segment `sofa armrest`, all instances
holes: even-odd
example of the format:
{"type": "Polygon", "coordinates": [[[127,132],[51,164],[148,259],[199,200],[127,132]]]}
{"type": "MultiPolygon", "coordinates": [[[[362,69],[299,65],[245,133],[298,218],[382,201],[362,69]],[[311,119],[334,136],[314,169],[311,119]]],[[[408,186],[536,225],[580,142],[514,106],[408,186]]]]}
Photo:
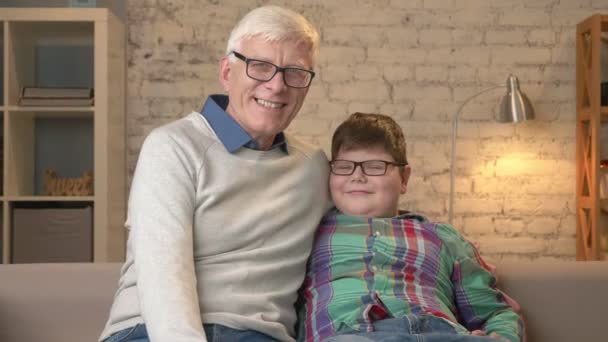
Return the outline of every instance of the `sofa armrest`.
{"type": "Polygon", "coordinates": [[[528,339],[529,342],[604,341],[607,335],[605,314],[608,307],[608,262],[579,262],[571,261],[562,263],[534,262],[503,263],[497,265],[498,284],[500,288],[520,304],[525,319],[528,339]]]}
{"type": "Polygon", "coordinates": [[[64,264],[30,264],[0,265],[0,341],[6,342],[19,341],[97,341],[107,319],[114,294],[118,285],[121,263],[66,263],[64,264]]]}

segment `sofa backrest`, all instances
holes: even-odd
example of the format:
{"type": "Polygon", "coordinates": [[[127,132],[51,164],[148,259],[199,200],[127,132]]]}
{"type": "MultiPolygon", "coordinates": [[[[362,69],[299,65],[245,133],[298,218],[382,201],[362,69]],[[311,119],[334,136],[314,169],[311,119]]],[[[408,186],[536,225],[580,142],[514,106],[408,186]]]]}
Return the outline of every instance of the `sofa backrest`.
{"type": "Polygon", "coordinates": [[[567,261],[559,263],[555,262],[515,262],[499,264],[497,270],[499,288],[519,302],[526,322],[528,342],[539,342],[608,341],[608,321],[606,317],[608,310],[608,261],[582,262],[567,261]]]}

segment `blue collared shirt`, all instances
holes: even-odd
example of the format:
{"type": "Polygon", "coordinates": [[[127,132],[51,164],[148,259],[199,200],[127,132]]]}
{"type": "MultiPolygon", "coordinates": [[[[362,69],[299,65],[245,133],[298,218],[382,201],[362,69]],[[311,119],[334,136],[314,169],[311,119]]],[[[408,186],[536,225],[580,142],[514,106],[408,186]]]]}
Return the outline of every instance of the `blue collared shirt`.
{"type": "MultiPolygon", "coordinates": [[[[216,94],[208,97],[200,113],[205,117],[220,140],[227,150],[232,153],[242,147],[244,147],[256,150],[260,150],[259,146],[243,128],[225,111],[229,102],[228,96],[216,94]]],[[[275,138],[270,149],[280,147],[286,154],[288,152],[283,131],[275,136],[275,138]]]]}

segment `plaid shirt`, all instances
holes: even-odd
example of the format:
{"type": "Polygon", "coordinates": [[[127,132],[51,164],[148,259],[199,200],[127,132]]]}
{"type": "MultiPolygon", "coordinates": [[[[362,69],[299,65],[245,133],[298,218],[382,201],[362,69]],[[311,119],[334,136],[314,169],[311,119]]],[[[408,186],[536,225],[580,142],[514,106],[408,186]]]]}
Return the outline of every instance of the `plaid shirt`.
{"type": "Polygon", "coordinates": [[[449,225],[429,223],[425,218],[417,215],[407,214],[392,218],[363,218],[353,217],[334,212],[324,218],[318,229],[301,296],[303,302],[299,312],[299,341],[320,341],[339,332],[348,331],[373,332],[373,321],[388,317],[402,317],[409,314],[430,314],[445,319],[453,325],[458,333],[467,334],[469,330],[483,329],[488,334],[495,332],[513,341],[521,341],[523,332],[523,323],[495,287],[496,280],[474,247],[449,225]]]}

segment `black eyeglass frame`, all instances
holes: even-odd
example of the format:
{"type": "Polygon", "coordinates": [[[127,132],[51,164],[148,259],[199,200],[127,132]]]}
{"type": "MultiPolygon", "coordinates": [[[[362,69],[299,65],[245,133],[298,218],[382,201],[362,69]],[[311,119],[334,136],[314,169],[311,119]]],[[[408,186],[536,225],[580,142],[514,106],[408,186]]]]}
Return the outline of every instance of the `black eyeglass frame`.
{"type": "Polygon", "coordinates": [[[232,51],[233,55],[246,63],[246,72],[247,76],[255,80],[262,82],[267,82],[273,79],[278,72],[282,72],[284,84],[289,87],[294,88],[301,89],[309,87],[316,73],[313,71],[305,69],[292,67],[281,67],[274,64],[270,62],[256,59],[252,59],[245,56],[236,51],[232,51]],[[275,68],[275,72],[267,79],[261,79],[254,77],[249,74],[249,64],[252,62],[258,62],[267,64],[271,65],[275,68]],[[285,75],[286,69],[287,71],[292,70],[303,71],[311,75],[307,84],[304,86],[295,86],[288,84],[285,75]]]}
{"type": "Polygon", "coordinates": [[[362,172],[367,176],[385,176],[388,169],[388,165],[391,165],[399,167],[403,167],[408,165],[408,162],[402,163],[394,162],[382,160],[369,160],[358,162],[347,160],[343,160],[337,159],[329,162],[330,166],[330,170],[334,175],[343,176],[347,176],[352,175],[355,171],[357,167],[360,167],[362,172]],[[384,165],[384,171],[380,174],[368,174],[365,170],[364,164],[370,162],[382,162],[384,165]],[[334,167],[335,162],[348,162],[354,165],[350,173],[335,173],[333,165],[334,167]]]}

